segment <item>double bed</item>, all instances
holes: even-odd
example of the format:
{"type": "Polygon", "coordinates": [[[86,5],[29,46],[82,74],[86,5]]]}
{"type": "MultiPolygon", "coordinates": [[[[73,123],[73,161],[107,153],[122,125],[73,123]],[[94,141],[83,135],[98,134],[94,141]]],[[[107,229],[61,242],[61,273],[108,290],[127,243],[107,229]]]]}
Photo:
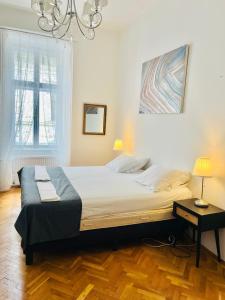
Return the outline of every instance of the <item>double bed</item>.
{"type": "MultiPolygon", "coordinates": [[[[89,236],[88,239],[96,233],[104,239],[104,236],[109,235],[114,239],[113,232],[118,236],[118,232],[129,235],[127,229],[133,231],[145,228],[148,231],[146,224],[154,224],[154,228],[160,227],[160,224],[165,224],[166,229],[170,223],[175,225],[172,213],[172,207],[173,201],[178,200],[187,199],[191,197],[191,191],[185,186],[181,186],[168,191],[154,192],[149,188],[138,183],[135,180],[137,173],[128,174],[124,173],[116,173],[107,167],[103,166],[101,167],[77,167],[55,168],[48,168],[52,181],[56,188],[61,200],[46,203],[41,201],[34,175],[34,167],[25,167],[20,171],[21,191],[22,209],[15,226],[22,238],[22,244],[26,259],[27,264],[32,263],[33,257],[33,252],[39,244],[57,241],[60,243],[63,239],[81,240],[83,236],[89,236]],[[42,237],[32,234],[35,232],[43,232],[42,237]]],[[[97,241],[97,237],[93,239],[97,241]]]]}
{"type": "Polygon", "coordinates": [[[78,167],[62,168],[65,174],[82,199],[81,231],[100,228],[120,226],[159,220],[164,220],[172,218],[171,214],[173,201],[183,199],[190,198],[191,194],[190,190],[186,187],[179,187],[170,191],[165,191],[156,193],[151,191],[148,187],[141,185],[134,180],[138,173],[129,174],[125,173],[116,173],[103,166],[101,167],[78,167]]]}

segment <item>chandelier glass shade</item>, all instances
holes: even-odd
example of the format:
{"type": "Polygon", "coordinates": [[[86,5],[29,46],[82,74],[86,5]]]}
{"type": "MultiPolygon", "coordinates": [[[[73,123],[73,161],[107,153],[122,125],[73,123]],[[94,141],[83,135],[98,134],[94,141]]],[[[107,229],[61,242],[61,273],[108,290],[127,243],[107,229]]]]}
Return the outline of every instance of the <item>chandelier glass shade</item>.
{"type": "Polygon", "coordinates": [[[40,29],[53,35],[53,37],[59,38],[63,38],[67,34],[69,30],[73,20],[75,19],[79,30],[84,37],[92,41],[95,37],[95,29],[101,25],[102,21],[102,15],[101,11],[108,4],[108,0],[86,0],[84,3],[83,10],[80,16],[78,14],[76,0],[67,0],[63,1],[59,0],[31,0],[31,6],[35,13],[39,16],[38,21],[38,25],[40,29]]]}

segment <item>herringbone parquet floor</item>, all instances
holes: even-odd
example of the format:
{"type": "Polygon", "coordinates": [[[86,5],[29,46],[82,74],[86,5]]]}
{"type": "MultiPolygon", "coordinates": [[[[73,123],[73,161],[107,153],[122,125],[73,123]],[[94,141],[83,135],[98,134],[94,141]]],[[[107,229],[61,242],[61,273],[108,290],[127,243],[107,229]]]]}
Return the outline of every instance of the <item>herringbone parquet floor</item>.
{"type": "Polygon", "coordinates": [[[152,249],[144,245],[128,246],[121,248],[117,251],[105,250],[84,251],[77,253],[72,252],[44,254],[39,255],[38,260],[33,266],[25,266],[24,259],[20,246],[20,239],[13,226],[20,209],[20,189],[14,189],[9,192],[0,194],[0,299],[19,300],[23,299],[42,300],[60,300],[64,299],[91,300],[108,300],[125,299],[134,300],[189,299],[195,299],[220,300],[225,299],[225,265],[217,263],[215,258],[207,252],[203,250],[200,270],[195,268],[194,251],[190,258],[178,258],[174,256],[169,248],[152,249]]]}

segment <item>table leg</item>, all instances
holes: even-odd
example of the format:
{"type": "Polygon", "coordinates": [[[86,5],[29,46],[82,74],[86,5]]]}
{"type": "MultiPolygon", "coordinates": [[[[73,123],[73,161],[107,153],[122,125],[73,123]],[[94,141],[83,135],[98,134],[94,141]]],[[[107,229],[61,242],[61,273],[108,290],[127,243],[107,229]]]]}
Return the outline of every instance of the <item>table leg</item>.
{"type": "Polygon", "coordinates": [[[196,249],[196,266],[198,269],[199,265],[200,258],[201,242],[201,232],[198,228],[197,234],[197,238],[196,249]]]}
{"type": "Polygon", "coordinates": [[[219,233],[219,229],[215,229],[214,233],[215,231],[215,238],[216,242],[217,254],[218,260],[220,263],[221,259],[220,246],[219,233]]]}

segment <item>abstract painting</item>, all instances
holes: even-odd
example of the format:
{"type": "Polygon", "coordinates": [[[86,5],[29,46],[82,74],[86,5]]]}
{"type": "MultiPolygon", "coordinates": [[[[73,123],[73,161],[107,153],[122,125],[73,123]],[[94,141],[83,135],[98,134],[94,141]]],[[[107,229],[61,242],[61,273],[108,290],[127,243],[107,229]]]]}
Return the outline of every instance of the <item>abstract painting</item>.
{"type": "Polygon", "coordinates": [[[187,69],[188,53],[189,47],[186,45],[181,47],[163,55],[143,63],[142,70],[141,97],[139,111],[140,114],[153,114],[164,113],[168,114],[173,113],[182,113],[185,90],[186,75],[187,69]]]}

